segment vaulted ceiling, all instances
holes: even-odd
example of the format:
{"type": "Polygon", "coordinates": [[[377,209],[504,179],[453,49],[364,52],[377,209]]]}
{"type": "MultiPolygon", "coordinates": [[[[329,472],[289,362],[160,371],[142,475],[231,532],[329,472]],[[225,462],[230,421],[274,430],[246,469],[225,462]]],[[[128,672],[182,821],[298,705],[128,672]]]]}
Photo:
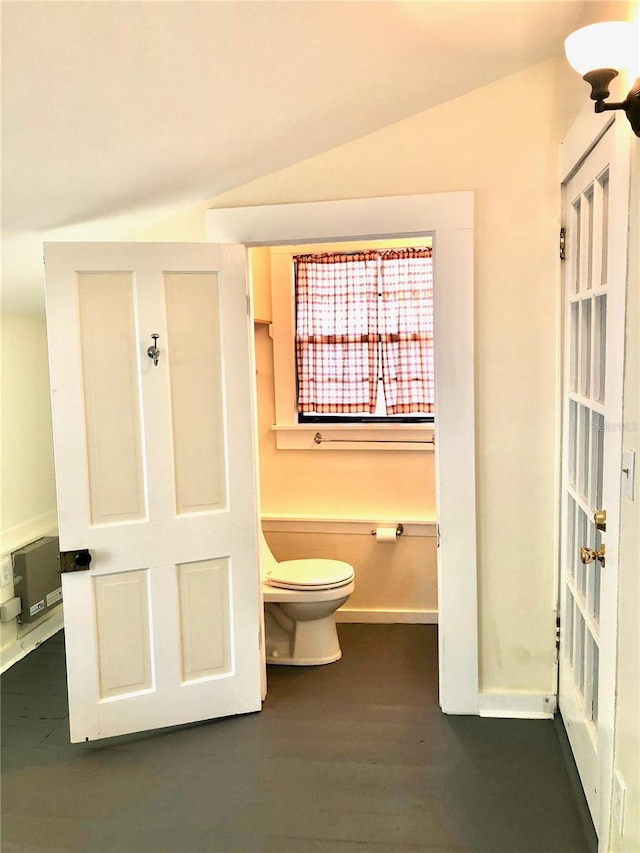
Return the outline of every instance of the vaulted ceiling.
{"type": "Polygon", "coordinates": [[[43,239],[112,239],[183,204],[202,200],[370,132],[562,52],[563,38],[582,21],[586,5],[580,0],[506,0],[383,2],[306,2],[302,0],[231,0],[118,2],[13,0],[2,3],[2,187],[4,310],[36,310],[40,303],[40,244],[43,239]]]}

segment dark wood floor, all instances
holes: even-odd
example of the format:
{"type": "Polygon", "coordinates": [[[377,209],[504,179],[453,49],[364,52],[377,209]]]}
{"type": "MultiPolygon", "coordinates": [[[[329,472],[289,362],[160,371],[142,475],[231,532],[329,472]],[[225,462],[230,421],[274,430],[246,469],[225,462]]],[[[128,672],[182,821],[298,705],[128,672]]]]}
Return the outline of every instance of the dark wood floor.
{"type": "Polygon", "coordinates": [[[4,674],[2,681],[2,852],[190,853],[194,851],[257,853],[402,853],[407,850],[440,853],[590,853],[595,838],[584,822],[584,804],[576,798],[553,721],[494,720],[443,716],[437,705],[436,629],[432,626],[340,625],[343,660],[330,666],[311,668],[269,667],[269,695],[262,713],[149,734],[113,739],[103,744],[69,745],[62,632],[4,674]]]}

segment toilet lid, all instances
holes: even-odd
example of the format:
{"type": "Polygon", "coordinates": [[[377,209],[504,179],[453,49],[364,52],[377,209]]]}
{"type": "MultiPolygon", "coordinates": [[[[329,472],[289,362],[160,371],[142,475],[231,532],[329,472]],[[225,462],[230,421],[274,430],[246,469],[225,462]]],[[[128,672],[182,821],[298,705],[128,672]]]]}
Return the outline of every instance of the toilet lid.
{"type": "Polygon", "coordinates": [[[353,579],[354,575],[353,567],[345,562],[329,559],[306,559],[280,562],[267,573],[266,581],[270,585],[276,587],[295,590],[314,589],[329,589],[345,585],[353,579]]]}

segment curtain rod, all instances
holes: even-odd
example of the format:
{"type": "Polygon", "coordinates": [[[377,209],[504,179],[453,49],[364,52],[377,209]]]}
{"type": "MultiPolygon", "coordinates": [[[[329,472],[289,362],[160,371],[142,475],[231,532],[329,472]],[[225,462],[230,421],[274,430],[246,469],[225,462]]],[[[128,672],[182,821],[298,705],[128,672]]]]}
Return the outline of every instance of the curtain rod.
{"type": "Polygon", "coordinates": [[[317,432],[314,437],[315,444],[319,445],[322,443],[391,443],[396,444],[400,443],[423,444],[428,444],[435,445],[435,435],[430,439],[342,439],[324,438],[320,432],[317,432]]]}
{"type": "Polygon", "coordinates": [[[375,254],[382,256],[388,253],[400,252],[416,250],[417,251],[430,251],[433,258],[433,245],[425,245],[423,246],[404,246],[381,248],[367,248],[348,250],[309,252],[305,252],[298,254],[292,253],[293,263],[297,263],[299,259],[313,258],[319,255],[334,256],[344,256],[349,257],[364,254],[375,254]]]}

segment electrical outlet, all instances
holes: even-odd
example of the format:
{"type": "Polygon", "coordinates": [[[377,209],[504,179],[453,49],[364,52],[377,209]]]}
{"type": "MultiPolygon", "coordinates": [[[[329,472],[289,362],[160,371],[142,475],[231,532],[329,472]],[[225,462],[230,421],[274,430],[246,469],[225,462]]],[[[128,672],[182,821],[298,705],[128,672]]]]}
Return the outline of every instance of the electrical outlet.
{"type": "Polygon", "coordinates": [[[615,771],[613,783],[613,816],[619,835],[623,836],[626,786],[619,771],[615,771]]]}
{"type": "Polygon", "coordinates": [[[0,562],[0,587],[8,586],[12,584],[13,576],[11,562],[11,557],[4,557],[0,562]]]}

